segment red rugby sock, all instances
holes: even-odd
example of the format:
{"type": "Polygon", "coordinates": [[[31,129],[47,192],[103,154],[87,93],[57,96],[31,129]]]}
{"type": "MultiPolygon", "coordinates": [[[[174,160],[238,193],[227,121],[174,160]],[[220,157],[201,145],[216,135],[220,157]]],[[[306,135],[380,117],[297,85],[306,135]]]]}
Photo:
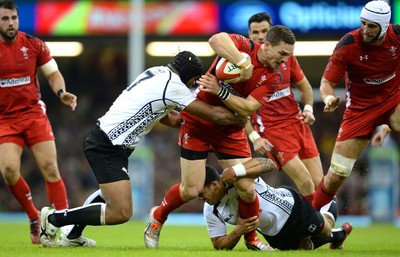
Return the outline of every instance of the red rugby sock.
{"type": "Polygon", "coordinates": [[[182,205],[186,203],[182,198],[180,194],[180,189],[179,191],[180,184],[174,184],[168,191],[159,207],[155,210],[153,214],[154,218],[162,224],[167,220],[169,214],[176,209],[182,205]]]}
{"type": "Polygon", "coordinates": [[[17,182],[13,185],[8,185],[8,187],[10,191],[22,207],[26,213],[29,218],[30,221],[34,221],[35,219],[39,218],[39,214],[38,211],[34,205],[30,189],[28,185],[22,176],[21,175],[17,182]]]}
{"type": "Polygon", "coordinates": [[[332,201],[332,200],[336,194],[337,190],[333,192],[329,192],[326,188],[324,184],[324,178],[323,178],[317,188],[315,192],[314,199],[312,205],[316,210],[320,210],[321,207],[327,204],[332,201]]]}
{"type": "Polygon", "coordinates": [[[315,192],[311,193],[307,195],[304,196],[304,197],[312,206],[314,198],[315,194],[315,192]]]}
{"type": "Polygon", "coordinates": [[[47,195],[49,200],[56,210],[63,210],[68,208],[68,203],[66,190],[65,185],[62,179],[58,181],[54,182],[50,182],[46,181],[46,189],[47,195]]]}
{"type": "MultiPolygon", "coordinates": [[[[249,218],[255,216],[259,216],[259,201],[257,195],[256,198],[251,202],[246,202],[240,198],[239,199],[239,216],[244,219],[249,218]]],[[[243,236],[246,242],[254,241],[257,236],[257,234],[255,230],[243,236]]]]}

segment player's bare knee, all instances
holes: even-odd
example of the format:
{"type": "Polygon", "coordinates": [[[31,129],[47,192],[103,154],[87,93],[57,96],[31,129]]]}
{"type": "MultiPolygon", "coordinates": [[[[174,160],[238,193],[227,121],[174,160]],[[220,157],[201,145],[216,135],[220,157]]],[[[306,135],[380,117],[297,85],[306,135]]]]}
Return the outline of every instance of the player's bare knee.
{"type": "Polygon", "coordinates": [[[20,173],[15,167],[7,165],[1,170],[1,172],[5,181],[7,185],[14,185],[18,180],[20,176],[20,173]]]}
{"type": "Polygon", "coordinates": [[[60,179],[60,176],[57,165],[53,162],[46,162],[44,166],[43,164],[42,170],[44,178],[48,181],[52,182],[56,181],[60,179]]]}
{"type": "Polygon", "coordinates": [[[253,187],[245,187],[247,188],[242,188],[239,190],[238,188],[238,191],[240,198],[246,202],[251,202],[255,199],[256,195],[255,191],[253,187]]]}
{"type": "Polygon", "coordinates": [[[125,208],[121,213],[121,219],[120,219],[122,223],[124,223],[130,220],[132,216],[133,213],[132,208],[125,208]]]}
{"type": "Polygon", "coordinates": [[[256,196],[255,188],[254,187],[254,183],[253,179],[244,177],[245,178],[240,178],[235,181],[234,184],[235,187],[241,199],[247,202],[250,202],[254,200],[256,196]]]}
{"type": "Polygon", "coordinates": [[[183,186],[181,184],[181,191],[180,189],[181,196],[184,201],[189,201],[198,197],[200,191],[195,187],[191,187],[183,186]]]}
{"type": "Polygon", "coordinates": [[[331,236],[332,230],[332,226],[329,224],[325,223],[323,229],[318,233],[318,237],[327,238],[331,236]]]}
{"type": "Polygon", "coordinates": [[[322,211],[322,210],[320,211],[324,218],[325,223],[324,227],[328,228],[329,231],[325,233],[329,233],[331,232],[330,230],[335,226],[336,218],[334,214],[330,212],[331,210],[322,211]]]}
{"type": "Polygon", "coordinates": [[[315,191],[315,187],[313,182],[311,178],[311,176],[309,179],[299,180],[301,181],[296,181],[296,185],[299,191],[302,195],[307,195],[313,193],[315,191]]]}
{"type": "Polygon", "coordinates": [[[341,177],[346,178],[350,175],[353,168],[354,164],[356,161],[356,159],[351,159],[337,153],[333,153],[331,163],[330,170],[337,175],[341,177]]]}
{"type": "Polygon", "coordinates": [[[109,212],[109,215],[107,220],[107,224],[109,225],[125,223],[125,222],[129,221],[133,214],[132,207],[122,207],[117,210],[113,210],[110,208],[107,209],[107,212],[109,212]]]}

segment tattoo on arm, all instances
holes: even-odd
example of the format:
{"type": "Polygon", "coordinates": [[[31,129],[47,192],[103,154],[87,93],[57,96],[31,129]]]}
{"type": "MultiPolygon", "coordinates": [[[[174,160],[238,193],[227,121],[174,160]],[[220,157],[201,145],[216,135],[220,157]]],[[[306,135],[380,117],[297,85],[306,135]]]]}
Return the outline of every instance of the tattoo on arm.
{"type": "Polygon", "coordinates": [[[274,170],[275,166],[272,160],[268,158],[258,157],[256,159],[260,164],[262,172],[262,173],[266,173],[270,172],[274,170]]]}

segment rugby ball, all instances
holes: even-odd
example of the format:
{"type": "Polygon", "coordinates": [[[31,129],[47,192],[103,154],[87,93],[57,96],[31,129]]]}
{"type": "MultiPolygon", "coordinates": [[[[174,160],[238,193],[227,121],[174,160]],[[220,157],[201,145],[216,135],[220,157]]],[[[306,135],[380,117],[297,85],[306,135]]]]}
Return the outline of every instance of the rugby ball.
{"type": "MultiPolygon", "coordinates": [[[[223,81],[232,79],[240,76],[240,68],[235,65],[224,58],[221,57],[216,66],[216,74],[215,74],[218,79],[223,81]]],[[[245,57],[251,62],[251,58],[248,54],[244,52],[239,52],[245,57]]]]}

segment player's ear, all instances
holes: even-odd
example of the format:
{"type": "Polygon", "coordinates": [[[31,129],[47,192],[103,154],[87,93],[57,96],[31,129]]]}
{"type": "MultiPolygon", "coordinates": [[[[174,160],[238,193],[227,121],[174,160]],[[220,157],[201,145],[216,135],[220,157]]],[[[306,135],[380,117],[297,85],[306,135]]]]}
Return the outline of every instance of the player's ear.
{"type": "Polygon", "coordinates": [[[272,47],[271,41],[270,43],[267,39],[263,44],[265,45],[266,49],[268,49],[272,47]]]}
{"type": "Polygon", "coordinates": [[[212,190],[215,191],[217,190],[219,186],[219,182],[217,181],[212,181],[210,185],[211,185],[212,190]]]}

